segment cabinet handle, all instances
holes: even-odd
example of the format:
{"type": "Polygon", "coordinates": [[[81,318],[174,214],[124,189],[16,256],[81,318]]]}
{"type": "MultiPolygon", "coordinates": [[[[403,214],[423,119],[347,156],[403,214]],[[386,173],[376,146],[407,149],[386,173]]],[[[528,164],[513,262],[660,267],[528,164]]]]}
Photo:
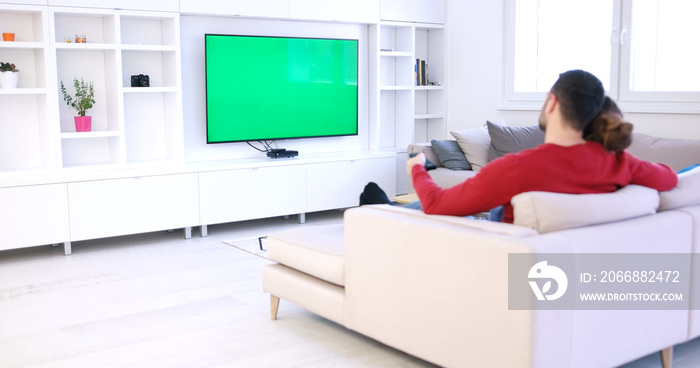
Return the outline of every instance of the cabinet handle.
{"type": "Polygon", "coordinates": [[[625,36],[627,35],[628,31],[627,29],[622,29],[620,33],[620,46],[624,46],[625,44],[625,36]]]}

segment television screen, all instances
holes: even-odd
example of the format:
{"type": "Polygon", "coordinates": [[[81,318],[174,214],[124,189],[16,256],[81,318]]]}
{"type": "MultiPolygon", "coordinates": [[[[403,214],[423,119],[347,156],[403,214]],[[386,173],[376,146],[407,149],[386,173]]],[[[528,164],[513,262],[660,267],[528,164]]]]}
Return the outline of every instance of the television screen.
{"type": "Polygon", "coordinates": [[[207,124],[207,143],[213,143],[353,135],[358,135],[358,40],[205,34],[207,124]]]}

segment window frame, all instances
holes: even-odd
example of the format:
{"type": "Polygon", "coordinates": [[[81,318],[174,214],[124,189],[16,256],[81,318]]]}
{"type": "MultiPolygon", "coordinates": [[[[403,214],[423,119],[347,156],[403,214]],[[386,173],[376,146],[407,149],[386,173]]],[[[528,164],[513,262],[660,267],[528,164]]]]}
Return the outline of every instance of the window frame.
{"type": "MultiPolygon", "coordinates": [[[[632,10],[633,0],[614,0],[610,3],[613,8],[613,18],[610,39],[611,52],[609,89],[605,92],[616,102],[624,112],[696,114],[700,113],[700,92],[660,92],[636,91],[630,90],[630,86],[632,22],[632,10]]],[[[546,92],[515,92],[514,87],[515,65],[515,25],[517,5],[517,0],[504,0],[504,21],[502,102],[498,110],[539,110],[545,97],[546,92]]]]}

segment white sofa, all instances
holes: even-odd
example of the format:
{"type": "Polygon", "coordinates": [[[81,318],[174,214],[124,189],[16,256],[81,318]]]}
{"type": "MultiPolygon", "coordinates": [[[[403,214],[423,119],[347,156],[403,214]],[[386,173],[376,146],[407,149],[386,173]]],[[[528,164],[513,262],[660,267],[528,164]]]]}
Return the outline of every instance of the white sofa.
{"type": "MultiPolygon", "coordinates": [[[[271,294],[272,318],[276,318],[279,299],[287,300],[348,328],[427,361],[447,367],[613,367],[662,350],[669,368],[672,346],[700,336],[700,313],[696,310],[508,310],[508,254],[525,253],[535,257],[547,253],[669,253],[696,254],[700,246],[700,168],[678,176],[682,179],[677,188],[662,194],[648,188],[630,186],[612,194],[572,195],[532,192],[514,197],[515,225],[446,216],[426,215],[422,212],[388,205],[364,206],[347,210],[342,225],[295,228],[271,235],[268,241],[268,257],[277,263],[263,267],[263,290],[271,294]]],[[[691,264],[693,280],[700,279],[700,265],[691,264]]]]}

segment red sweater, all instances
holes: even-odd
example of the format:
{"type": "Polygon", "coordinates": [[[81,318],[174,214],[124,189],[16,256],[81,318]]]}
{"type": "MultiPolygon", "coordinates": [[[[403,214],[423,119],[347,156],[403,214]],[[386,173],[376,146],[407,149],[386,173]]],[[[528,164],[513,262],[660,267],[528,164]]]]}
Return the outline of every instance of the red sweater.
{"type": "Polygon", "coordinates": [[[567,147],[554,144],[543,144],[535,148],[504,156],[489,163],[477,175],[454,187],[443,190],[434,183],[423,166],[415,165],[412,169],[413,184],[425,213],[461,216],[472,215],[504,204],[503,222],[513,223],[513,209],[510,203],[511,198],[520,193],[532,191],[542,191],[573,194],[602,193],[612,192],[629,184],[636,184],[653,188],[662,191],[670,190],[677,185],[677,174],[665,165],[652,163],[641,160],[626,152],[615,154],[606,152],[600,143],[590,142],[567,147]]]}

